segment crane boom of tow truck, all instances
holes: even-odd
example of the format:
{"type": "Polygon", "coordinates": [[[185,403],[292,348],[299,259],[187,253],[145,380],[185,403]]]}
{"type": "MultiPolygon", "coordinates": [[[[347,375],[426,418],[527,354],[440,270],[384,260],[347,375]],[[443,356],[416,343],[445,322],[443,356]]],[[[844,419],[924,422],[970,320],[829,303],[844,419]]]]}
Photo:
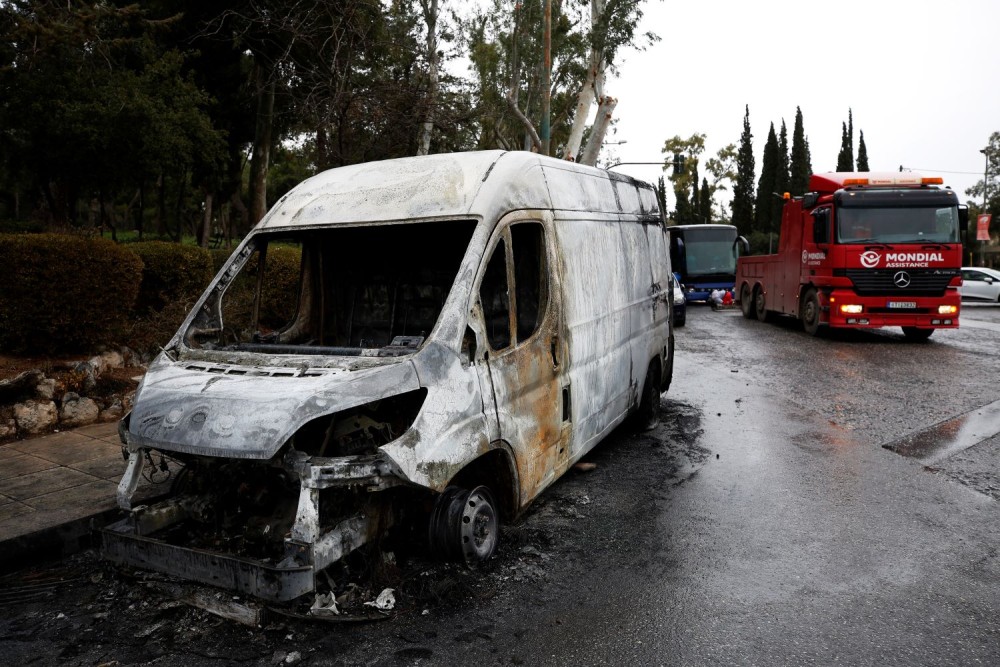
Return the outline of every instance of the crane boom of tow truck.
{"type": "Polygon", "coordinates": [[[968,228],[968,214],[952,190],[941,187],[942,179],[913,173],[837,172],[811,175],[809,183],[810,192],[796,199],[785,196],[777,254],[739,257],[737,265],[736,288],[744,317],[765,320],[778,313],[800,318],[807,333],[815,335],[825,328],[872,328],[899,326],[908,338],[926,339],[938,328],[956,328],[959,324],[962,249],[960,233],[968,228]]]}

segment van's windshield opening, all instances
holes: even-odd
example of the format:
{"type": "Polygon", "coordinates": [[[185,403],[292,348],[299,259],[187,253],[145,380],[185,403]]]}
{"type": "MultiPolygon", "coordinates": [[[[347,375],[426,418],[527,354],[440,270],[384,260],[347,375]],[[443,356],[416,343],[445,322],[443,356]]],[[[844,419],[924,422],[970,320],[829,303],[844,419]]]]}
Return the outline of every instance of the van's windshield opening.
{"type": "Polygon", "coordinates": [[[260,234],[251,242],[243,256],[227,265],[226,273],[184,337],[189,347],[210,350],[242,351],[281,354],[363,355],[393,356],[415,352],[434,328],[475,229],[475,221],[446,221],[440,222],[348,227],[277,234],[260,234]]]}
{"type": "Polygon", "coordinates": [[[862,207],[838,207],[836,214],[837,242],[846,244],[879,242],[886,243],[958,243],[960,239],[958,210],[956,206],[862,207]]]}

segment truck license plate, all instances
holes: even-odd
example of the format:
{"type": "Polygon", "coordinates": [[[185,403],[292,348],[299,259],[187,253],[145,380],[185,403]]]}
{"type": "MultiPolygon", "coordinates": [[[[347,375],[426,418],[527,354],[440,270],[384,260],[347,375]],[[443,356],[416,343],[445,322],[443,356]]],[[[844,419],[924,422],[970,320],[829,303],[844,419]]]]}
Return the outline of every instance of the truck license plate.
{"type": "Polygon", "coordinates": [[[889,301],[886,306],[891,309],[916,309],[916,302],[908,301],[889,301]]]}

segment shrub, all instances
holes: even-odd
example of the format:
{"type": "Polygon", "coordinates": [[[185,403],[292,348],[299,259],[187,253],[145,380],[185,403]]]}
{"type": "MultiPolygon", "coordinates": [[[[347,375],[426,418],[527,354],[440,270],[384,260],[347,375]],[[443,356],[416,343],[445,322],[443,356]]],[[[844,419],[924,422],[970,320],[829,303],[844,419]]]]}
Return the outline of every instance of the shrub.
{"type": "Polygon", "coordinates": [[[89,351],[97,345],[111,343],[121,334],[137,295],[142,273],[142,260],[135,254],[111,241],[69,235],[47,234],[0,234],[0,266],[5,277],[0,286],[0,349],[13,352],[67,353],[89,351]]]}
{"type": "Polygon", "coordinates": [[[169,304],[181,302],[189,305],[194,302],[211,280],[213,273],[212,257],[208,250],[195,246],[162,241],[152,241],[129,244],[127,248],[137,254],[143,262],[142,280],[135,306],[136,315],[143,316],[155,311],[159,311],[169,304]]]}

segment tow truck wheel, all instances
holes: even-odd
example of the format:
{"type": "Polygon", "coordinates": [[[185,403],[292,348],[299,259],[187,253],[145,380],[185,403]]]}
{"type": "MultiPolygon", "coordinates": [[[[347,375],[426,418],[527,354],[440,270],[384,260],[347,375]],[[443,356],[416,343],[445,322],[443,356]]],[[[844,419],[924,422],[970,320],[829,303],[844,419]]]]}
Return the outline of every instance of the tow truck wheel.
{"type": "Polygon", "coordinates": [[[904,335],[908,340],[915,341],[920,341],[927,340],[933,333],[935,329],[903,326],[902,328],[904,335]]]}
{"type": "Polygon", "coordinates": [[[740,305],[742,313],[745,318],[753,320],[756,319],[756,314],[753,297],[750,288],[749,284],[742,284],[740,291],[740,305]]]}
{"type": "Polygon", "coordinates": [[[762,322],[767,322],[769,313],[766,307],[766,300],[763,288],[759,286],[754,289],[754,299],[753,299],[755,311],[756,319],[762,322]]]}
{"type": "Polygon", "coordinates": [[[434,554],[444,559],[461,561],[471,568],[488,560],[496,550],[499,540],[499,516],[494,498],[488,487],[479,485],[471,490],[453,486],[445,489],[438,498],[432,512],[429,528],[429,542],[434,554]]]}
{"type": "Polygon", "coordinates": [[[820,329],[820,309],[816,289],[809,288],[803,296],[800,315],[804,330],[810,335],[817,336],[820,329]]]}

